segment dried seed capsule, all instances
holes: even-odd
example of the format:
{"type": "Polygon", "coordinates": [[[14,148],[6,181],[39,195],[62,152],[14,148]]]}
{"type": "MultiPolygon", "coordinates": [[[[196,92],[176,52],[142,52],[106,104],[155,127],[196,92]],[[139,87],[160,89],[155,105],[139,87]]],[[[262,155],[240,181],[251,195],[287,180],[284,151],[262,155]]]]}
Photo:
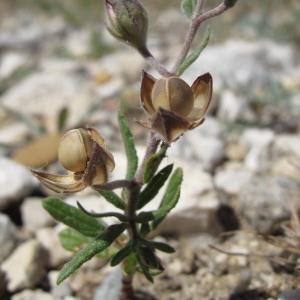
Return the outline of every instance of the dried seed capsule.
{"type": "Polygon", "coordinates": [[[156,81],[153,87],[152,92],[152,103],[155,110],[157,111],[162,108],[175,113],[181,116],[187,116],[192,110],[194,101],[193,97],[193,93],[191,87],[181,79],[176,77],[169,77],[171,78],[160,79],[156,81]]]}

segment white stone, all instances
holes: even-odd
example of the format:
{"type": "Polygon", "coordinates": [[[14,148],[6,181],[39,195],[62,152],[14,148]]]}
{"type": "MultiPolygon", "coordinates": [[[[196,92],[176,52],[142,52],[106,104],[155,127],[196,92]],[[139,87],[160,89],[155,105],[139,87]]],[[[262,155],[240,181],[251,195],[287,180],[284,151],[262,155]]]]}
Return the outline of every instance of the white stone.
{"type": "Polygon", "coordinates": [[[29,128],[25,124],[19,123],[15,123],[10,125],[5,126],[1,126],[0,131],[0,143],[2,143],[8,145],[19,143],[19,142],[24,141],[29,132],[29,128]]]}
{"type": "Polygon", "coordinates": [[[36,236],[38,240],[43,247],[43,248],[47,250],[48,254],[48,265],[52,268],[58,267],[70,259],[72,255],[72,253],[65,250],[60,244],[58,234],[59,234],[60,226],[58,226],[54,228],[44,228],[40,229],[36,232],[36,236]]]}
{"type": "Polygon", "coordinates": [[[15,109],[29,116],[34,115],[44,116],[46,120],[55,119],[62,108],[67,107],[69,111],[68,127],[77,124],[78,120],[83,117],[88,110],[92,102],[91,92],[89,84],[73,74],[57,72],[50,72],[44,71],[29,76],[9,90],[2,98],[3,104],[10,108],[15,109]]]}
{"type": "Polygon", "coordinates": [[[241,190],[245,184],[249,182],[252,176],[253,176],[251,172],[245,169],[242,165],[238,164],[233,164],[231,163],[225,167],[225,169],[218,171],[215,177],[215,182],[217,187],[222,190],[231,195],[237,195],[241,190]]]}
{"type": "Polygon", "coordinates": [[[17,229],[16,227],[6,215],[0,213],[0,263],[10,254],[17,242],[17,229]]]}
{"type": "Polygon", "coordinates": [[[13,73],[14,72],[25,64],[27,59],[25,55],[17,52],[7,52],[9,53],[3,55],[0,61],[0,80],[8,77],[12,75],[13,73]]]}
{"type": "MultiPolygon", "coordinates": [[[[223,129],[221,124],[220,123],[216,118],[209,116],[207,116],[204,123],[196,129],[195,130],[202,136],[207,136],[221,138],[223,133],[223,129]]],[[[190,132],[186,133],[189,134],[190,134],[190,132]]]]}
{"type": "Polygon", "coordinates": [[[9,203],[19,200],[28,195],[32,191],[36,184],[36,182],[28,169],[6,158],[1,157],[0,160],[0,209],[2,209],[9,205],[9,203]]]}
{"type": "Polygon", "coordinates": [[[218,109],[218,117],[222,120],[228,122],[233,122],[237,120],[241,115],[244,110],[246,109],[247,105],[245,99],[237,96],[232,92],[228,90],[226,90],[222,92],[222,93],[218,109]]]}
{"type": "Polygon", "coordinates": [[[43,227],[46,227],[54,223],[53,219],[46,211],[42,206],[42,201],[43,199],[39,197],[28,197],[30,198],[26,198],[21,206],[21,211],[23,223],[26,228],[33,232],[34,232],[43,227]]]}
{"type": "Polygon", "coordinates": [[[300,136],[298,135],[294,135],[284,134],[276,137],[274,144],[274,152],[278,155],[287,155],[294,156],[299,159],[300,159],[300,136]]]}
{"type": "Polygon", "coordinates": [[[3,271],[5,272],[8,279],[8,287],[9,291],[15,291],[26,288],[32,288],[42,279],[45,274],[45,268],[47,256],[46,257],[44,251],[38,241],[34,240],[30,240],[20,245],[3,263],[2,266],[3,271]]]}
{"type": "Polygon", "coordinates": [[[274,140],[275,139],[275,135],[273,131],[269,129],[249,128],[251,129],[246,129],[242,135],[241,140],[241,142],[245,144],[247,147],[251,148],[259,146],[267,146],[271,144],[274,140]]]}
{"type": "Polygon", "coordinates": [[[17,294],[15,294],[12,298],[12,300],[57,300],[54,296],[41,290],[25,290],[21,292],[17,294]]]}

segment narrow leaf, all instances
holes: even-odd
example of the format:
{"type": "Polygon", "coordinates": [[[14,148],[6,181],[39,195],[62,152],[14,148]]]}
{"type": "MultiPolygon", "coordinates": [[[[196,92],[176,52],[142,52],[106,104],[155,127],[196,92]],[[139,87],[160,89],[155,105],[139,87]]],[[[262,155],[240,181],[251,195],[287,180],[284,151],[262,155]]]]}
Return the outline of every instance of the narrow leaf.
{"type": "Polygon", "coordinates": [[[75,207],[65,203],[58,199],[53,197],[49,197],[43,201],[43,206],[53,218],[76,230],[82,234],[91,237],[95,237],[102,233],[105,228],[105,226],[99,222],[99,221],[92,217],[87,215],[79,209],[75,207]]]}
{"type": "Polygon", "coordinates": [[[187,68],[195,62],[203,51],[207,46],[210,38],[211,32],[210,28],[208,27],[206,34],[202,42],[192,53],[188,55],[181,65],[178,67],[177,74],[178,76],[182,75],[187,68]]]}
{"type": "Polygon", "coordinates": [[[169,245],[165,243],[161,242],[151,241],[142,241],[146,244],[160,251],[167,253],[174,253],[175,251],[175,249],[169,245]]]}
{"type": "Polygon", "coordinates": [[[122,262],[122,261],[132,253],[132,244],[130,241],[127,245],[114,255],[111,261],[111,266],[115,266],[122,262]]]}
{"type": "Polygon", "coordinates": [[[123,112],[120,109],[119,113],[118,118],[120,130],[124,145],[127,158],[127,170],[126,179],[129,180],[133,179],[135,175],[138,165],[138,158],[137,153],[135,147],[133,136],[131,132],[126,119],[123,112]]]}
{"type": "Polygon", "coordinates": [[[148,184],[140,194],[138,200],[137,209],[141,209],[142,208],[152,200],[158,193],[168,178],[171,173],[173,168],[173,164],[170,164],[164,168],[153,177],[152,178],[148,184]]]}
{"type": "Polygon", "coordinates": [[[83,235],[77,231],[71,228],[66,228],[59,232],[59,237],[60,243],[64,249],[66,249],[68,251],[74,252],[78,250],[79,247],[90,242],[90,239],[83,235]]]}
{"type": "Polygon", "coordinates": [[[137,217],[138,220],[142,220],[147,221],[153,220],[152,227],[156,228],[158,225],[164,218],[176,205],[179,199],[180,195],[180,191],[183,178],[183,173],[181,168],[177,168],[173,173],[171,177],[164,195],[160,206],[158,210],[148,212],[144,212],[140,213],[137,217]]]}
{"type": "Polygon", "coordinates": [[[225,0],[224,3],[228,8],[230,8],[234,6],[238,0],[225,0]]]}
{"type": "Polygon", "coordinates": [[[151,230],[151,227],[149,223],[147,222],[143,223],[142,223],[140,228],[140,232],[141,236],[145,237],[146,236],[148,235],[151,230]]]}
{"type": "Polygon", "coordinates": [[[147,280],[152,283],[154,282],[154,280],[150,272],[146,266],[144,265],[143,264],[139,258],[138,257],[138,261],[141,271],[144,275],[147,280]]]}
{"type": "Polygon", "coordinates": [[[159,166],[166,154],[168,147],[167,145],[162,145],[161,149],[156,153],[149,157],[146,164],[144,174],[144,182],[147,183],[148,183],[153,176],[157,170],[159,166]]]}
{"type": "Polygon", "coordinates": [[[197,0],[182,0],[181,3],[181,9],[184,14],[188,17],[192,17],[194,10],[197,4],[197,0]]]}
{"type": "Polygon", "coordinates": [[[106,200],[117,208],[122,209],[120,210],[125,210],[126,206],[124,202],[115,192],[107,190],[103,190],[97,189],[97,192],[105,198],[106,200]]]}
{"type": "Polygon", "coordinates": [[[69,118],[69,111],[67,107],[64,108],[59,111],[59,113],[57,119],[57,128],[58,132],[60,132],[64,131],[65,128],[68,120],[69,118]]]}
{"type": "Polygon", "coordinates": [[[60,273],[57,280],[57,284],[59,284],[67,278],[74,272],[83,264],[89,260],[97,254],[103,251],[110,246],[117,237],[125,230],[126,226],[123,224],[117,224],[111,226],[107,228],[103,234],[95,240],[89,243],[87,247],[75,254],[69,262],[65,264],[60,273]]]}

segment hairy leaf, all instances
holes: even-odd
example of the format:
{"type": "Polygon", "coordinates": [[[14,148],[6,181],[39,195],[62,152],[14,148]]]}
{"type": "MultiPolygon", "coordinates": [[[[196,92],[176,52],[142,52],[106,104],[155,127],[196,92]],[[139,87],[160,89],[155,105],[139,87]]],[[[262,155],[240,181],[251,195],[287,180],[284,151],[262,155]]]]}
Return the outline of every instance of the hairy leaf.
{"type": "Polygon", "coordinates": [[[120,109],[119,113],[118,118],[120,130],[124,145],[127,158],[127,170],[126,179],[129,180],[133,179],[138,166],[138,158],[134,142],[133,136],[131,132],[126,119],[123,112],[120,109]]]}
{"type": "Polygon", "coordinates": [[[76,230],[82,234],[91,237],[95,237],[102,233],[105,228],[104,224],[101,223],[96,219],[86,214],[79,209],[75,207],[65,203],[58,199],[53,197],[49,197],[43,201],[43,206],[53,218],[76,230]]]}
{"type": "Polygon", "coordinates": [[[186,16],[188,17],[192,17],[193,13],[194,10],[197,4],[197,1],[199,0],[182,0],[181,3],[181,9],[186,16]]]}
{"type": "Polygon", "coordinates": [[[152,228],[155,229],[165,217],[176,205],[179,199],[180,195],[180,191],[183,178],[183,173],[181,168],[177,168],[173,173],[170,179],[166,190],[158,210],[148,212],[144,212],[140,213],[137,217],[138,220],[142,220],[145,222],[153,220],[152,224],[152,228]]]}
{"type": "Polygon", "coordinates": [[[78,250],[79,247],[90,242],[90,238],[88,238],[77,231],[71,228],[66,228],[59,232],[59,237],[60,243],[62,246],[62,247],[68,251],[74,252],[78,250]]]}
{"type": "Polygon", "coordinates": [[[157,170],[159,166],[166,154],[168,147],[167,145],[163,145],[159,151],[148,158],[145,168],[144,175],[144,183],[148,183],[153,176],[157,170]]]}
{"type": "Polygon", "coordinates": [[[91,242],[82,250],[75,254],[71,260],[63,266],[62,270],[61,270],[57,280],[57,284],[59,284],[67,278],[74,272],[83,264],[92,258],[99,253],[103,251],[108,248],[119,235],[125,230],[126,226],[123,224],[116,224],[109,227],[104,231],[102,235],[95,240],[91,242]]]}
{"type": "Polygon", "coordinates": [[[140,194],[138,200],[137,209],[141,209],[142,208],[147,204],[155,197],[166,181],[171,173],[173,168],[173,164],[170,164],[157,173],[150,181],[148,184],[140,194]]]}
{"type": "Polygon", "coordinates": [[[97,189],[97,192],[99,192],[99,194],[103,196],[106,200],[117,208],[124,210],[125,210],[126,206],[124,202],[116,193],[112,191],[106,190],[97,189]]]}
{"type": "Polygon", "coordinates": [[[210,28],[208,27],[206,34],[202,42],[197,48],[192,51],[192,53],[187,56],[183,62],[178,68],[176,73],[177,73],[178,76],[182,75],[187,68],[195,62],[203,51],[207,46],[210,38],[211,32],[210,28]]]}

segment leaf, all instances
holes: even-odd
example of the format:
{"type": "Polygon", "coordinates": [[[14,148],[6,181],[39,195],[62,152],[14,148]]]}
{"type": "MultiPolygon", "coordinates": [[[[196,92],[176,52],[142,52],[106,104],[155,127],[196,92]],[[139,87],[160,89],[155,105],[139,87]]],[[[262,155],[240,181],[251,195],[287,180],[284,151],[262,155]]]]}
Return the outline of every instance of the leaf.
{"type": "Polygon", "coordinates": [[[152,229],[155,229],[165,217],[176,205],[179,199],[180,195],[180,191],[183,178],[183,173],[181,168],[177,168],[173,173],[172,177],[171,177],[164,195],[160,206],[158,210],[148,212],[144,212],[140,213],[137,217],[138,220],[143,220],[144,222],[152,220],[152,229]]]}
{"type": "Polygon", "coordinates": [[[187,68],[195,62],[203,51],[207,46],[210,38],[211,32],[210,28],[208,27],[206,34],[201,44],[195,49],[194,49],[192,53],[188,55],[182,63],[178,68],[176,73],[177,73],[178,76],[182,75],[187,68]]]}
{"type": "Polygon", "coordinates": [[[132,276],[136,271],[138,262],[137,257],[135,252],[132,252],[125,260],[123,264],[123,266],[124,270],[127,275],[131,275],[132,276]]]}
{"type": "Polygon", "coordinates": [[[182,0],[181,3],[181,9],[184,14],[188,17],[192,17],[193,13],[194,10],[197,4],[197,0],[182,0]]]}
{"type": "Polygon", "coordinates": [[[138,158],[137,153],[135,147],[133,136],[131,132],[126,119],[123,112],[120,109],[119,113],[118,118],[120,130],[124,145],[127,158],[127,170],[126,179],[129,180],[133,179],[135,175],[138,165],[138,158]]]}
{"type": "Polygon", "coordinates": [[[67,107],[60,109],[57,119],[57,128],[58,132],[60,132],[64,131],[65,128],[68,120],[69,118],[69,111],[67,107]]]}
{"type": "Polygon", "coordinates": [[[142,208],[152,200],[157,194],[168,178],[171,173],[173,168],[173,164],[170,164],[161,170],[153,177],[152,178],[148,184],[140,194],[138,200],[137,209],[141,209],[142,208]]]}
{"type": "Polygon", "coordinates": [[[122,262],[123,260],[131,254],[133,249],[132,248],[132,243],[130,240],[127,245],[114,255],[111,261],[111,266],[115,266],[122,262]]]}
{"type": "Polygon", "coordinates": [[[233,7],[236,3],[238,0],[224,0],[225,7],[226,6],[229,8],[233,7]]]}
{"type": "Polygon", "coordinates": [[[61,270],[57,280],[57,284],[59,284],[67,278],[74,272],[83,264],[89,260],[97,254],[103,251],[110,246],[117,237],[125,230],[126,226],[123,224],[116,224],[109,227],[104,231],[102,235],[95,240],[91,242],[82,250],[75,254],[71,260],[63,266],[62,270],[61,270]]]}
{"type": "Polygon", "coordinates": [[[106,200],[117,208],[122,209],[120,210],[125,210],[126,206],[124,202],[116,193],[112,191],[106,190],[97,189],[97,192],[106,199],[106,200]]]}
{"type": "Polygon", "coordinates": [[[167,145],[162,145],[161,149],[156,153],[149,157],[146,164],[144,174],[144,183],[148,183],[153,176],[157,170],[159,166],[166,154],[168,147],[167,145]]]}
{"type": "Polygon", "coordinates": [[[68,251],[74,252],[78,250],[78,248],[84,244],[86,244],[91,240],[72,228],[66,228],[59,232],[59,237],[60,243],[62,246],[62,247],[68,251]]]}
{"type": "Polygon", "coordinates": [[[53,197],[49,197],[43,201],[43,206],[53,218],[76,230],[82,234],[91,237],[95,237],[102,233],[105,228],[105,226],[96,219],[92,217],[87,215],[79,209],[75,207],[65,203],[58,199],[53,197]]]}
{"type": "Polygon", "coordinates": [[[143,223],[142,223],[140,228],[140,232],[141,236],[145,237],[146,236],[148,235],[151,230],[151,227],[149,223],[147,222],[143,223]]]}
{"type": "Polygon", "coordinates": [[[143,264],[139,258],[138,257],[138,262],[141,269],[141,271],[149,282],[153,283],[154,281],[154,280],[150,272],[146,266],[144,265],[143,264]]]}
{"type": "Polygon", "coordinates": [[[144,240],[143,242],[148,245],[160,251],[167,253],[174,253],[175,251],[175,249],[169,245],[165,243],[161,242],[152,241],[148,241],[144,240]]]}

